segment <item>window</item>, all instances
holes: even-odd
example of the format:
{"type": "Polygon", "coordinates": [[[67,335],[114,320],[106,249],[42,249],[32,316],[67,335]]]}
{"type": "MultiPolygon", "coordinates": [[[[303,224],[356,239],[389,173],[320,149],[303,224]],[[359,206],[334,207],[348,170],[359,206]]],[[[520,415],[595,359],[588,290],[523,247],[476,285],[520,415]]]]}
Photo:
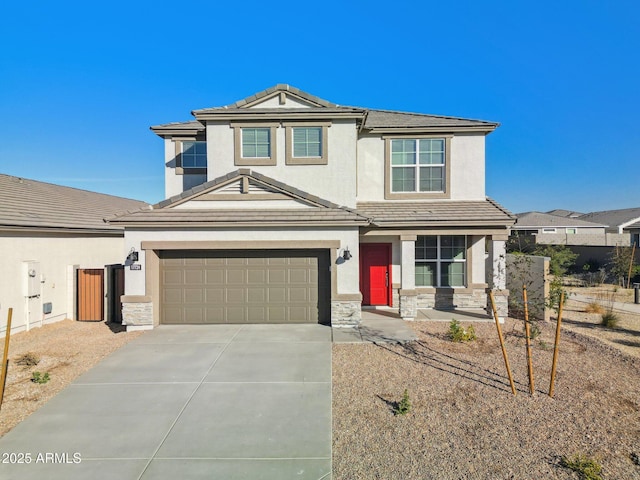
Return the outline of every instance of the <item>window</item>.
{"type": "Polygon", "coordinates": [[[394,137],[385,137],[386,144],[385,159],[386,168],[385,177],[385,199],[441,198],[449,198],[451,136],[415,138],[392,136],[394,137]]]}
{"type": "Polygon", "coordinates": [[[391,141],[392,192],[443,192],[445,176],[445,139],[400,139],[391,141]]]}
{"type": "Polygon", "coordinates": [[[322,157],[322,131],[321,127],[304,127],[302,128],[293,128],[292,143],[293,141],[293,158],[304,157],[322,157]]]}
{"type": "Polygon", "coordinates": [[[576,228],[566,228],[566,234],[575,234],[577,233],[576,228]]]}
{"type": "Polygon", "coordinates": [[[181,164],[182,168],[207,168],[207,157],[206,142],[202,141],[182,141],[181,164]]]}
{"type": "Polygon", "coordinates": [[[543,235],[545,233],[553,233],[553,234],[557,233],[556,230],[556,228],[543,228],[542,231],[543,235]]]}
{"type": "Polygon", "coordinates": [[[267,165],[276,165],[277,161],[276,148],[277,143],[276,138],[276,130],[279,124],[275,123],[255,123],[247,124],[230,124],[234,131],[234,164],[242,166],[267,165]]]}
{"type": "Polygon", "coordinates": [[[417,287],[464,287],[466,283],[466,237],[461,235],[443,235],[441,236],[418,236],[415,249],[415,281],[417,287]]]}
{"type": "Polygon", "coordinates": [[[284,122],[285,129],[286,145],[286,165],[325,165],[328,163],[327,148],[327,139],[329,123],[303,122],[284,122]]]}
{"type": "Polygon", "coordinates": [[[271,133],[269,128],[242,128],[242,158],[271,158],[271,133]]]}

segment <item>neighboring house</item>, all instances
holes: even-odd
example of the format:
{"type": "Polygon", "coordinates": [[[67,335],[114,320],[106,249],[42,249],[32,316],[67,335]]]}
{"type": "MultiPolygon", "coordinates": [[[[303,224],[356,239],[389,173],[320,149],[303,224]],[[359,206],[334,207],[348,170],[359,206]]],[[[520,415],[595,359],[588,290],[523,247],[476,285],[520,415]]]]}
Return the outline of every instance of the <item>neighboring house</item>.
{"type": "MultiPolygon", "coordinates": [[[[566,245],[577,255],[576,266],[581,269],[587,262],[591,268],[595,266],[604,266],[609,263],[612,252],[617,247],[627,247],[633,245],[639,246],[640,236],[640,208],[595,212],[583,214],[566,210],[553,210],[547,213],[535,212],[528,212],[517,214],[517,222],[511,229],[511,239],[518,238],[519,243],[528,242],[527,238],[532,238],[534,244],[551,245],[566,245]]],[[[640,250],[635,255],[640,262],[640,250]]]]}
{"type": "Polygon", "coordinates": [[[196,121],[155,126],[151,129],[165,141],[166,200],[148,209],[108,219],[110,224],[125,227],[125,247],[140,254],[134,270],[126,268],[126,294],[123,298],[123,322],[130,329],[149,328],[160,323],[270,323],[307,322],[346,326],[358,325],[363,307],[382,306],[397,308],[404,319],[414,319],[418,308],[487,308],[487,288],[495,289],[502,315],[506,315],[505,242],[514,219],[509,212],[485,196],[485,139],[499,124],[479,120],[339,106],[286,85],[278,85],[230,105],[192,111],[196,121]]]}
{"type": "Polygon", "coordinates": [[[534,211],[516,214],[517,219],[511,230],[512,235],[536,235],[536,243],[572,245],[589,244],[596,242],[600,243],[605,241],[605,231],[606,225],[587,221],[571,216],[562,216],[534,211]]]}
{"type": "Polygon", "coordinates": [[[5,336],[8,308],[13,308],[12,333],[67,318],[86,320],[106,319],[105,312],[116,321],[119,317],[119,296],[113,292],[122,287],[122,264],[126,258],[123,227],[105,224],[103,217],[130,210],[137,210],[147,204],[142,202],[0,174],[0,335],[5,336]],[[105,292],[110,293],[106,301],[105,292]]]}
{"type": "Polygon", "coordinates": [[[580,218],[589,221],[603,223],[607,225],[607,233],[616,234],[622,237],[621,245],[632,245],[634,242],[636,246],[640,246],[640,208],[630,208],[626,209],[612,210],[587,213],[580,218]]]}

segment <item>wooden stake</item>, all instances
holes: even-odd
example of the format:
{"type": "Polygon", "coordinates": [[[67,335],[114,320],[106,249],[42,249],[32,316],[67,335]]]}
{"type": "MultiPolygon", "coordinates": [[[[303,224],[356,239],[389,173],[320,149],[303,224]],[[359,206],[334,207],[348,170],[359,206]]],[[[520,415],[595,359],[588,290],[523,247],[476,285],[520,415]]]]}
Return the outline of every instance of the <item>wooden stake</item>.
{"type": "Polygon", "coordinates": [[[551,376],[549,390],[549,396],[553,398],[554,389],[554,385],[556,370],[559,349],[561,326],[563,305],[564,301],[564,291],[561,292],[558,314],[555,341],[553,358],[551,376]]]}
{"type": "Polygon", "coordinates": [[[526,285],[523,285],[523,299],[524,303],[525,325],[526,354],[527,358],[528,370],[530,393],[532,396],[534,393],[534,381],[532,361],[531,348],[530,328],[529,321],[528,305],[526,285]]]}
{"type": "Polygon", "coordinates": [[[0,409],[2,404],[3,400],[7,374],[8,364],[8,356],[9,346],[11,327],[12,313],[13,309],[9,307],[8,311],[8,315],[7,326],[5,336],[5,343],[4,348],[3,359],[1,368],[0,385],[0,409]]]}
{"type": "Polygon", "coordinates": [[[511,388],[513,395],[516,395],[516,389],[514,384],[507,354],[499,321],[497,310],[492,290],[489,293],[493,313],[499,338],[502,351],[508,376],[510,382],[511,388]]]}
{"type": "Polygon", "coordinates": [[[636,245],[634,241],[632,248],[632,253],[630,259],[629,271],[628,272],[627,289],[631,287],[630,286],[631,274],[634,261],[635,249],[636,245]]]}

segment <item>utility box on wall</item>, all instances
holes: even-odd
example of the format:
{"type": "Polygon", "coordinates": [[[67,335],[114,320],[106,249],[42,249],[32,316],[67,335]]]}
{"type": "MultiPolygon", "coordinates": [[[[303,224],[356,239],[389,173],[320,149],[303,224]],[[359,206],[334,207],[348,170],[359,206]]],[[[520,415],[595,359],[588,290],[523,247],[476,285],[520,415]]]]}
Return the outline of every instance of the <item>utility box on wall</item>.
{"type": "Polygon", "coordinates": [[[25,261],[23,264],[22,274],[23,280],[23,296],[30,298],[40,296],[41,292],[41,276],[40,263],[36,261],[25,261]]]}

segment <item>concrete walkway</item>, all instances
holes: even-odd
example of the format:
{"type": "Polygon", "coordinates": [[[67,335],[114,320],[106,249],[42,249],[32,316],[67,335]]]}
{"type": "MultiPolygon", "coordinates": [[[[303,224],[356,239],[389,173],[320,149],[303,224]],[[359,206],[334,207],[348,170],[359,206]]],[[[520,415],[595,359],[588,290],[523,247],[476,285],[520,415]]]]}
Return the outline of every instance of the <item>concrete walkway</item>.
{"type": "Polygon", "coordinates": [[[0,478],[7,479],[110,479],[172,479],[331,479],[331,328],[319,325],[167,326],[146,333],[113,354],[78,379],[39,410],[0,439],[0,454],[17,454],[0,465],[0,478]]]}

